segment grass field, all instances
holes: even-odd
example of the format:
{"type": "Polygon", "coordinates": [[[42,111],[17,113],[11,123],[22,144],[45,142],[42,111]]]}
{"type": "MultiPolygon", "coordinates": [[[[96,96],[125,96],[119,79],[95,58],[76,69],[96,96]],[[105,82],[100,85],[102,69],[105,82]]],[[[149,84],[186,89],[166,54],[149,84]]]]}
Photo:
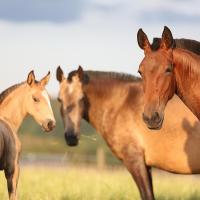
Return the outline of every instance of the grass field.
{"type": "MultiPolygon", "coordinates": [[[[27,167],[22,167],[21,172],[18,190],[18,194],[19,200],[131,200],[141,199],[139,197],[138,191],[131,177],[127,171],[123,169],[116,169],[98,170],[94,168],[79,167],[72,167],[68,168],[60,167],[27,167]]],[[[188,176],[173,176],[169,174],[161,174],[154,171],[154,186],[156,197],[156,199],[163,200],[195,200],[200,199],[200,177],[188,176]]],[[[0,174],[0,200],[8,200],[6,184],[3,173],[0,174]]]]}

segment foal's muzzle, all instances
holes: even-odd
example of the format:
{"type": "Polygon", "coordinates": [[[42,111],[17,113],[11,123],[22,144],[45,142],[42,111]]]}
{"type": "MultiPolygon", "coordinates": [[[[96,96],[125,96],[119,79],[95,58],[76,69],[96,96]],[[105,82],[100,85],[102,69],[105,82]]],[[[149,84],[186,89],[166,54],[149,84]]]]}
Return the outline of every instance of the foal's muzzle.
{"type": "Polygon", "coordinates": [[[79,141],[79,139],[77,135],[78,134],[74,134],[76,133],[69,131],[71,132],[66,131],[68,132],[65,132],[65,138],[67,145],[72,146],[77,146],[79,141]]]}
{"type": "Polygon", "coordinates": [[[164,118],[163,115],[162,115],[157,112],[153,112],[151,116],[150,117],[146,116],[143,112],[143,121],[145,122],[149,129],[154,129],[158,130],[162,127],[163,119],[164,118]]]}
{"type": "Polygon", "coordinates": [[[48,119],[48,120],[45,121],[42,125],[42,126],[44,130],[44,131],[48,132],[53,130],[56,125],[56,122],[53,120],[48,119]]]}

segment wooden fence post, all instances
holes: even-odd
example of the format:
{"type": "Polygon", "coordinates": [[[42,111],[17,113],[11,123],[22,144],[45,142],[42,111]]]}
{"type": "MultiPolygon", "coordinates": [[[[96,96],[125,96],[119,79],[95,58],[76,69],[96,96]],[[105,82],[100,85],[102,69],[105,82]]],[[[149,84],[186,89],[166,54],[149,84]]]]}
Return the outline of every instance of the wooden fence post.
{"type": "Polygon", "coordinates": [[[101,147],[100,146],[97,150],[97,154],[96,152],[97,156],[96,154],[97,164],[97,168],[100,169],[100,170],[105,168],[106,163],[105,158],[105,153],[103,148],[101,147]]]}

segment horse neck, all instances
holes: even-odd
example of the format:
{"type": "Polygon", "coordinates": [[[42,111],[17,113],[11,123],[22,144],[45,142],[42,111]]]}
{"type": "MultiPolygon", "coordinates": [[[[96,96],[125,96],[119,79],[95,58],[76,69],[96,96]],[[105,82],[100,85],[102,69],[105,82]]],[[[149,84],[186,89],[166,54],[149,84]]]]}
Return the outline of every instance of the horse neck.
{"type": "Polygon", "coordinates": [[[178,48],[173,50],[174,70],[176,82],[176,92],[177,94],[190,110],[200,119],[200,92],[199,94],[200,88],[200,57],[188,51],[182,49],[178,49],[178,48]]]}
{"type": "Polygon", "coordinates": [[[115,109],[120,107],[120,105],[124,103],[124,99],[125,99],[128,93],[128,88],[127,90],[128,85],[127,83],[123,85],[122,84],[116,85],[110,82],[109,83],[105,81],[100,82],[98,80],[94,81],[90,81],[90,83],[84,86],[84,90],[86,97],[87,101],[86,116],[86,120],[103,135],[103,131],[104,133],[103,127],[108,124],[105,123],[112,123],[106,120],[107,116],[115,112],[115,109]]]}
{"type": "Polygon", "coordinates": [[[0,114],[0,118],[8,124],[14,133],[18,133],[17,132],[22,122],[26,115],[27,114],[25,105],[24,103],[26,98],[25,97],[26,91],[25,91],[27,88],[25,84],[23,84],[17,88],[6,97],[0,105],[0,110],[1,110],[0,114]]]}

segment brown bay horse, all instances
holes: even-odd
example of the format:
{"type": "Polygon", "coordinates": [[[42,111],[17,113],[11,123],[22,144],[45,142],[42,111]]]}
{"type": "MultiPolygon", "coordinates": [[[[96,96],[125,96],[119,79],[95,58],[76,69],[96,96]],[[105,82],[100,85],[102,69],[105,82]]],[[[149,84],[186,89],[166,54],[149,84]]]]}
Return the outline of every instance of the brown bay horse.
{"type": "Polygon", "coordinates": [[[34,72],[32,70],[28,76],[27,81],[15,85],[9,88],[0,94],[0,170],[4,170],[7,181],[8,192],[10,200],[17,200],[17,194],[16,194],[19,172],[19,157],[21,149],[21,144],[17,134],[19,128],[23,120],[27,114],[32,115],[39,125],[40,124],[45,131],[50,131],[54,128],[55,124],[55,120],[53,112],[50,103],[49,97],[46,90],[45,91],[45,86],[48,82],[50,77],[50,72],[40,81],[35,80],[34,72]]]}
{"type": "Polygon", "coordinates": [[[199,53],[200,47],[196,41],[194,48],[196,49],[192,52],[190,50],[192,50],[192,42],[188,51],[182,48],[174,47],[174,42],[172,34],[168,27],[164,27],[164,29],[158,50],[153,50],[146,35],[140,28],[137,35],[139,46],[144,50],[145,56],[141,63],[139,67],[139,72],[143,80],[144,94],[144,107],[143,118],[148,127],[154,129],[158,129],[162,127],[162,123],[164,118],[164,110],[168,101],[171,99],[174,94],[177,94],[190,110],[195,114],[198,119],[200,119],[200,56],[194,53],[199,53]]]}
{"type": "Polygon", "coordinates": [[[152,179],[151,168],[154,167],[170,172],[182,174],[193,174],[200,173],[200,160],[198,158],[200,154],[200,124],[190,110],[175,96],[169,103],[166,109],[166,117],[161,130],[149,130],[145,125],[141,117],[141,113],[144,108],[142,80],[133,76],[116,73],[97,72],[87,71],[83,71],[81,67],[77,70],[69,73],[68,77],[65,79],[62,69],[58,66],[57,73],[57,78],[60,84],[60,89],[58,99],[61,103],[61,113],[64,124],[65,137],[67,144],[72,146],[77,145],[79,140],[81,119],[85,119],[100,133],[116,157],[122,161],[131,174],[137,185],[143,200],[153,200],[154,198],[152,179]],[[176,115],[173,114],[176,110],[176,115]]]}

